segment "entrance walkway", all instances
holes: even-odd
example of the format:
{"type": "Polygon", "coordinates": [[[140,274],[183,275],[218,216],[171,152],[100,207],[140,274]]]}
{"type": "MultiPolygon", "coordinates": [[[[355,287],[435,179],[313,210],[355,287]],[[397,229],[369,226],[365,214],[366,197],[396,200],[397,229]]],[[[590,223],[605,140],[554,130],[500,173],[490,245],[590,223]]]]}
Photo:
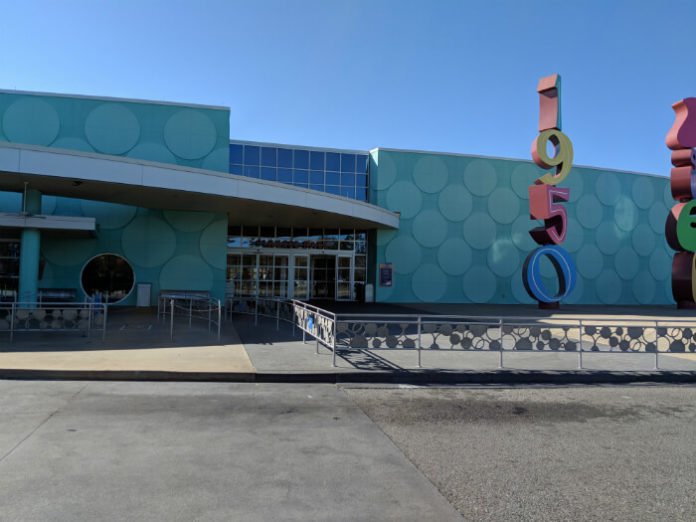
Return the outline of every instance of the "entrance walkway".
{"type": "Polygon", "coordinates": [[[0,370],[11,370],[106,372],[178,372],[191,374],[200,373],[232,373],[251,377],[255,371],[232,325],[224,324],[220,343],[216,340],[216,332],[208,332],[207,327],[193,323],[190,330],[186,319],[175,318],[174,340],[170,340],[169,322],[158,322],[155,311],[147,309],[114,309],[109,311],[109,320],[106,336],[103,340],[99,332],[88,337],[75,333],[16,333],[14,343],[10,344],[8,335],[0,339],[0,370]]]}

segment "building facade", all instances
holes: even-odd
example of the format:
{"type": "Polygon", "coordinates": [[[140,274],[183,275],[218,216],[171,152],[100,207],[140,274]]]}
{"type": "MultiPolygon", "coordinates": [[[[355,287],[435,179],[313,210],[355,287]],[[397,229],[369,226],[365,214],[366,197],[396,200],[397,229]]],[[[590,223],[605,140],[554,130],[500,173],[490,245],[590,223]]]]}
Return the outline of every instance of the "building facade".
{"type": "MultiPolygon", "coordinates": [[[[381,302],[532,303],[521,282],[522,263],[535,244],[531,239],[526,187],[543,172],[530,161],[386,149],[355,151],[230,140],[229,108],[197,105],[9,91],[0,91],[0,298],[7,300],[33,301],[46,296],[79,300],[98,298],[117,305],[136,305],[136,286],[147,284],[151,305],[164,290],[201,291],[221,300],[227,295],[346,300],[373,298],[381,302]]],[[[671,255],[664,237],[664,222],[673,202],[667,177],[575,166],[566,184],[572,188],[568,205],[568,234],[565,245],[577,264],[578,283],[565,302],[583,304],[660,305],[674,303],[670,289],[671,255]]],[[[541,267],[545,286],[557,285],[551,262],[541,267]]]]}

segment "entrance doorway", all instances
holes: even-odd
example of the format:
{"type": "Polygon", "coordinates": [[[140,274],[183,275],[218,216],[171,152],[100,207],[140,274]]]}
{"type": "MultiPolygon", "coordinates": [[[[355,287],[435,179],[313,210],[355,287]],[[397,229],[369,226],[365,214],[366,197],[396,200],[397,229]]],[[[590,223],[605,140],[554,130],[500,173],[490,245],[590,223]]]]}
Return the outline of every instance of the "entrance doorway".
{"type": "Polygon", "coordinates": [[[336,255],[311,255],[311,272],[312,289],[311,296],[315,299],[323,299],[334,300],[336,297],[336,255]]]}

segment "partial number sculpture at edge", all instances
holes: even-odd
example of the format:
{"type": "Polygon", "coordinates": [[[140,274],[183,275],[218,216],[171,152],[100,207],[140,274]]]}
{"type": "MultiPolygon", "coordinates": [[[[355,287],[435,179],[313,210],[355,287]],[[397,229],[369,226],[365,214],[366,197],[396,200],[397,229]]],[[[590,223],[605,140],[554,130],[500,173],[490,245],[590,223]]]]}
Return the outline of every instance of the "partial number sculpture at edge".
{"type": "Polygon", "coordinates": [[[529,254],[524,264],[522,275],[525,288],[530,296],[538,301],[540,308],[558,308],[561,300],[572,292],[576,279],[576,271],[574,263],[568,252],[559,245],[565,240],[567,229],[567,212],[562,203],[569,201],[570,189],[557,186],[570,174],[573,158],[573,149],[571,141],[561,130],[561,79],[559,74],[554,74],[540,80],[537,89],[540,97],[539,134],[532,143],[531,152],[534,163],[545,169],[554,169],[536,180],[529,188],[530,218],[534,220],[543,220],[543,225],[530,231],[531,236],[537,244],[541,245],[529,254]],[[542,281],[540,263],[543,256],[547,256],[554,268],[558,279],[558,291],[554,293],[549,291],[542,281]],[[547,154],[547,146],[550,141],[556,151],[552,157],[547,154]]]}
{"type": "Polygon", "coordinates": [[[672,265],[672,294],[679,308],[696,308],[696,131],[696,98],[691,97],[674,103],[675,121],[666,138],[666,143],[671,152],[671,161],[672,165],[670,181],[672,196],[677,202],[672,208],[667,218],[665,230],[667,242],[676,252],[672,265]]]}

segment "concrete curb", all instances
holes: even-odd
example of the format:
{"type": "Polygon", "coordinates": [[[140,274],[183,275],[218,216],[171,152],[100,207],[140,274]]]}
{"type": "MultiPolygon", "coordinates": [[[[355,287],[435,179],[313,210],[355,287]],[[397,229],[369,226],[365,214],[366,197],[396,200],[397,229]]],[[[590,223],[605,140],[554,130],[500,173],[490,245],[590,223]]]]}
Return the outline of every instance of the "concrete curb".
{"type": "Polygon", "coordinates": [[[294,383],[365,384],[454,385],[562,385],[583,384],[587,385],[652,383],[659,384],[696,384],[696,371],[645,371],[641,372],[595,371],[512,370],[466,371],[437,370],[326,372],[196,372],[53,370],[19,369],[0,369],[0,379],[13,380],[67,380],[201,382],[294,383]]]}

